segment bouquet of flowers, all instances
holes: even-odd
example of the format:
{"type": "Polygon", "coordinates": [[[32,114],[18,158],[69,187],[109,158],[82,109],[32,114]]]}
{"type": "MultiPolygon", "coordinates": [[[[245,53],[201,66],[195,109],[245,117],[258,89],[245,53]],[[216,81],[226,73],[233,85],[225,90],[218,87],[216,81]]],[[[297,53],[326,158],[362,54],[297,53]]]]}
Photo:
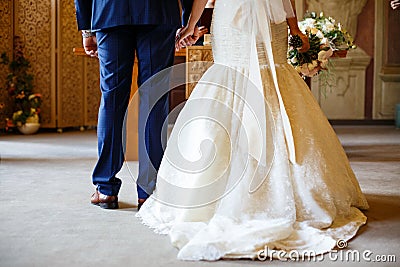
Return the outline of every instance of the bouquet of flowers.
{"type": "Polygon", "coordinates": [[[301,39],[297,36],[290,36],[289,43],[288,60],[303,77],[312,77],[324,70],[327,70],[330,57],[332,57],[336,51],[347,51],[348,49],[356,47],[350,34],[341,27],[340,23],[336,24],[336,22],[333,18],[324,16],[322,12],[318,17],[314,11],[310,13],[307,13],[303,20],[299,22],[299,29],[309,38],[310,48],[307,52],[301,53],[298,50],[302,45],[301,39]]]}

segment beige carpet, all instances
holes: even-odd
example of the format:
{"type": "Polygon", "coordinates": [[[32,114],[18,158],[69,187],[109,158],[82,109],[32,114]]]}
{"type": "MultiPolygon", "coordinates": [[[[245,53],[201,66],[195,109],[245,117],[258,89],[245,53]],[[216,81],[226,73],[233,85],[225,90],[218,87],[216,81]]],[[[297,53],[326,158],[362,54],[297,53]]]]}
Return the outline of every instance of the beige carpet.
{"type": "Polygon", "coordinates": [[[348,248],[331,255],[326,255],[324,260],[319,262],[281,262],[277,260],[264,262],[244,260],[237,261],[199,262],[184,262],[176,260],[177,250],[171,246],[167,237],[157,235],[139,223],[135,217],[136,191],[133,177],[137,172],[137,162],[131,162],[125,165],[120,175],[123,181],[120,197],[121,210],[104,210],[89,204],[89,198],[93,191],[90,176],[97,157],[95,131],[82,132],[44,133],[30,136],[14,135],[0,135],[0,266],[14,267],[21,266],[214,266],[341,266],[399,266],[400,258],[400,131],[388,126],[343,126],[335,128],[343,144],[371,207],[367,213],[368,223],[349,244],[348,248]],[[395,255],[397,262],[373,262],[377,256],[395,255]],[[360,254],[360,259],[353,255],[357,254],[356,249],[360,254]]]}

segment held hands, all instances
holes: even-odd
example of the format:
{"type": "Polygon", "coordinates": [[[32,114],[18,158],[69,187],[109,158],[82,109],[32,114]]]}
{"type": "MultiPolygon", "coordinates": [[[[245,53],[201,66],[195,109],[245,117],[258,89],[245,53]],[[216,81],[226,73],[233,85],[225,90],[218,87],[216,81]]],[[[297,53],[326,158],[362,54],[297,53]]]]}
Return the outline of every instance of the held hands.
{"type": "Polygon", "coordinates": [[[308,51],[310,49],[310,45],[308,37],[304,34],[302,33],[298,33],[298,34],[301,39],[303,43],[303,45],[299,50],[299,52],[303,53],[308,51]]]}
{"type": "Polygon", "coordinates": [[[287,18],[287,22],[290,30],[290,34],[293,36],[298,35],[303,43],[303,45],[298,49],[300,53],[302,53],[307,52],[310,48],[310,46],[308,38],[304,33],[302,33],[298,26],[297,18],[295,17],[290,17],[292,18],[287,18]]]}
{"type": "Polygon", "coordinates": [[[85,51],[86,54],[92,57],[98,57],[97,46],[97,40],[95,36],[91,36],[89,37],[83,38],[83,47],[85,51]]]}
{"type": "Polygon", "coordinates": [[[187,46],[190,46],[196,43],[198,39],[208,32],[208,29],[203,26],[199,27],[196,26],[193,30],[187,26],[186,26],[177,30],[175,42],[175,47],[177,51],[187,46]]]}

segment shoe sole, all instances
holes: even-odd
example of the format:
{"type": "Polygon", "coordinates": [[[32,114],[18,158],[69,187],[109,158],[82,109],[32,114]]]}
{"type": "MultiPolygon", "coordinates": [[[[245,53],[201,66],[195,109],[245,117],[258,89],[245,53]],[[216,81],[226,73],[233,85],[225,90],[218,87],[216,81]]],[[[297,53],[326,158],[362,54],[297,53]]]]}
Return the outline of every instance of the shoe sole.
{"type": "Polygon", "coordinates": [[[119,207],[118,202],[112,202],[108,203],[100,203],[98,204],[101,208],[106,209],[118,209],[119,207]]]}

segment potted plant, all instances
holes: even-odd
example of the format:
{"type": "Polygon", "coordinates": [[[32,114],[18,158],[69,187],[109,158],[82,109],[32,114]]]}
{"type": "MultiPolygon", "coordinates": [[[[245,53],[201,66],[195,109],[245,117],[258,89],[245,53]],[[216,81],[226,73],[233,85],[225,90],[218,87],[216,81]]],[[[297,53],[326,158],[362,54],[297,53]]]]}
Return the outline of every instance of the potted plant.
{"type": "Polygon", "coordinates": [[[14,108],[13,108],[14,112],[12,116],[12,122],[23,134],[31,134],[37,132],[40,126],[40,117],[39,117],[41,102],[41,95],[33,93],[33,75],[28,72],[31,66],[29,60],[24,57],[23,50],[23,45],[19,37],[14,37],[14,55],[13,60],[10,60],[6,53],[2,53],[0,57],[0,63],[8,66],[10,72],[9,73],[6,78],[6,88],[9,94],[13,99],[14,108]]]}

